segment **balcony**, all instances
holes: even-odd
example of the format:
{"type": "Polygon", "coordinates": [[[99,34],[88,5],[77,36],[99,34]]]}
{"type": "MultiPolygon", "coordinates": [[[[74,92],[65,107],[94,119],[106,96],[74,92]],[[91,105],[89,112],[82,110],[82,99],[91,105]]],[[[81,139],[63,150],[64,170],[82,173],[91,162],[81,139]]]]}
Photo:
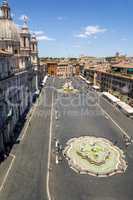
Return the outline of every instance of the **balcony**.
{"type": "Polygon", "coordinates": [[[5,75],[1,74],[0,75],[0,81],[2,81],[12,77],[13,75],[14,77],[14,72],[9,71],[9,73],[8,71],[5,75]]]}

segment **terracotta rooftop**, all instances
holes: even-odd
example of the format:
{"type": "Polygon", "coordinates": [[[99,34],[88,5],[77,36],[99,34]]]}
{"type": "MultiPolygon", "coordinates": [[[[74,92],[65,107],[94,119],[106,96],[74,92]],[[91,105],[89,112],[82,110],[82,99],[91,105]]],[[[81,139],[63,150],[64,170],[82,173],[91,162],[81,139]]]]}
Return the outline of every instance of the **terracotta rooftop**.
{"type": "Polygon", "coordinates": [[[113,67],[124,68],[133,68],[133,63],[121,63],[117,64],[111,66],[113,67]]]}
{"type": "Polygon", "coordinates": [[[61,63],[62,62],[58,63],[59,66],[63,65],[64,66],[68,65],[68,62],[63,62],[61,63]]]}

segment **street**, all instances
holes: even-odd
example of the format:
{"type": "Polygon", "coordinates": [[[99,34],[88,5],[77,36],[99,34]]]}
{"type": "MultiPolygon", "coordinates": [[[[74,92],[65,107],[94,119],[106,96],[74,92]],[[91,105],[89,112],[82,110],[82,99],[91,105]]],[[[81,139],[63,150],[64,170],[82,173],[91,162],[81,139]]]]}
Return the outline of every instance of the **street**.
{"type": "Polygon", "coordinates": [[[123,139],[124,132],[130,136],[132,135],[133,125],[132,120],[126,117],[114,108],[101,97],[95,93],[88,90],[88,86],[78,78],[72,78],[74,88],[79,89],[80,93],[75,95],[71,95],[65,96],[58,93],[58,91],[66,81],[62,79],[49,77],[46,85],[43,89],[38,101],[32,117],[24,134],[22,130],[22,139],[20,144],[14,146],[10,156],[0,168],[0,188],[1,186],[0,197],[1,200],[119,200],[132,200],[133,194],[132,188],[133,182],[133,145],[130,145],[128,151],[125,147],[123,139]],[[62,154],[58,155],[61,159],[58,164],[56,155],[55,142],[58,139],[63,148],[64,148],[68,140],[74,137],[79,137],[82,136],[90,136],[103,137],[117,144],[126,154],[126,160],[128,163],[128,168],[125,174],[104,178],[93,177],[88,175],[80,175],[75,173],[69,166],[62,154]],[[10,169],[8,176],[4,179],[8,171],[10,169]],[[14,159],[11,166],[12,155],[14,159]]]}
{"type": "MultiPolygon", "coordinates": [[[[57,121],[54,117],[53,138],[59,139],[61,145],[65,146],[68,140],[74,137],[78,137],[87,135],[99,137],[104,137],[114,142],[115,143],[126,152],[124,143],[122,139],[123,135],[123,128],[127,127],[126,120],[130,126],[128,126],[129,133],[130,135],[133,129],[132,121],[124,116],[120,113],[116,111],[116,115],[114,111],[112,116],[114,115],[118,119],[116,123],[120,123],[122,119],[122,124],[117,125],[109,118],[108,118],[101,108],[101,105],[104,105],[105,111],[110,114],[110,110],[112,111],[111,105],[106,102],[106,104],[104,104],[104,99],[101,98],[99,102],[100,105],[90,100],[89,96],[89,102],[90,106],[84,104],[79,104],[78,101],[79,97],[72,97],[74,96],[64,98],[59,96],[56,102],[55,110],[58,110],[60,117],[57,121]],[[122,127],[119,128],[119,125],[122,125],[122,127]]],[[[114,200],[118,199],[125,200],[131,200],[133,195],[132,188],[133,181],[132,179],[133,173],[132,169],[133,165],[133,157],[132,155],[133,151],[132,144],[126,154],[126,158],[129,165],[127,170],[125,174],[121,175],[114,176],[109,178],[98,178],[86,175],[81,175],[77,174],[70,168],[67,162],[64,158],[63,161],[56,164],[55,154],[53,152],[52,159],[52,169],[50,179],[50,183],[51,199],[60,200],[89,200],[114,200]]],[[[81,94],[81,102],[88,97],[86,94],[87,87],[83,82],[80,87],[85,86],[84,90],[85,94],[81,94]]],[[[77,79],[73,80],[73,85],[79,87],[79,83],[77,79]]],[[[53,142],[52,150],[54,151],[55,147],[53,142]]],[[[58,85],[59,80],[56,80],[58,85]]]]}
{"type": "MultiPolygon", "coordinates": [[[[50,120],[51,102],[52,92],[48,89],[44,89],[40,97],[35,111],[29,125],[27,131],[21,135],[23,139],[19,145],[15,145],[11,153],[15,156],[15,159],[7,178],[7,179],[0,193],[0,200],[36,200],[47,199],[46,186],[47,163],[48,155],[48,146],[49,134],[50,120]],[[45,104],[43,103],[45,99],[45,104]],[[24,134],[24,138],[23,138],[23,134],[24,134]]],[[[12,160],[11,154],[5,162],[0,168],[1,173],[0,182],[1,186],[3,184],[4,178],[10,166],[12,160]],[[5,168],[7,169],[5,172],[5,168]]],[[[54,80],[48,80],[48,86],[54,80]]]]}

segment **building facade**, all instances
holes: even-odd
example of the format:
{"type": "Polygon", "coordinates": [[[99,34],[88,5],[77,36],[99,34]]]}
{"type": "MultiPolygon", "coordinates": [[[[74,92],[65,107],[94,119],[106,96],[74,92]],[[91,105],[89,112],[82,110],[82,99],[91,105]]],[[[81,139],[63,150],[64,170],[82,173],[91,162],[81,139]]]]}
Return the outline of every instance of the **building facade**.
{"type": "Polygon", "coordinates": [[[57,69],[58,63],[54,62],[48,62],[47,65],[48,74],[51,76],[57,76],[57,69]]]}
{"type": "Polygon", "coordinates": [[[133,106],[133,64],[129,64],[119,63],[120,64],[111,65],[109,70],[107,67],[107,70],[98,69],[86,69],[84,72],[84,76],[93,84],[91,85],[96,85],[100,87],[101,91],[106,91],[111,93],[132,106],[133,106]]]}
{"type": "Polygon", "coordinates": [[[16,128],[18,124],[24,117],[30,107],[32,103],[33,97],[35,93],[39,89],[38,84],[39,83],[38,78],[39,67],[38,52],[37,42],[36,38],[31,36],[27,23],[26,18],[22,28],[20,29],[15,25],[12,19],[11,15],[11,11],[7,1],[3,1],[0,10],[0,158],[3,158],[4,156],[9,154],[10,149],[14,143],[17,137],[17,130],[16,128]]]}
{"type": "Polygon", "coordinates": [[[67,61],[68,62],[64,61],[66,62],[47,62],[46,65],[47,71],[50,76],[55,76],[63,78],[65,78],[78,75],[80,74],[80,68],[79,64],[75,63],[77,64],[67,61]]]}

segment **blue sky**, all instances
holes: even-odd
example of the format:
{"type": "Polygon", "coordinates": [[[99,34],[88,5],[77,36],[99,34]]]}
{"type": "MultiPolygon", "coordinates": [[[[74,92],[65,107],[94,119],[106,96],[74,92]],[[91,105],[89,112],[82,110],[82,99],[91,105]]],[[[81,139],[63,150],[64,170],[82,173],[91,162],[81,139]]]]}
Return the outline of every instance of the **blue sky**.
{"type": "Polygon", "coordinates": [[[105,56],[114,55],[117,50],[124,54],[131,56],[133,55],[133,11],[133,0],[41,0],[35,1],[31,0],[27,0],[20,1],[10,0],[9,2],[12,8],[12,12],[15,14],[14,18],[17,24],[22,24],[21,16],[26,14],[29,18],[29,25],[32,31],[36,32],[39,40],[39,44],[40,56],[78,56],[82,55],[99,56],[105,56]]]}

